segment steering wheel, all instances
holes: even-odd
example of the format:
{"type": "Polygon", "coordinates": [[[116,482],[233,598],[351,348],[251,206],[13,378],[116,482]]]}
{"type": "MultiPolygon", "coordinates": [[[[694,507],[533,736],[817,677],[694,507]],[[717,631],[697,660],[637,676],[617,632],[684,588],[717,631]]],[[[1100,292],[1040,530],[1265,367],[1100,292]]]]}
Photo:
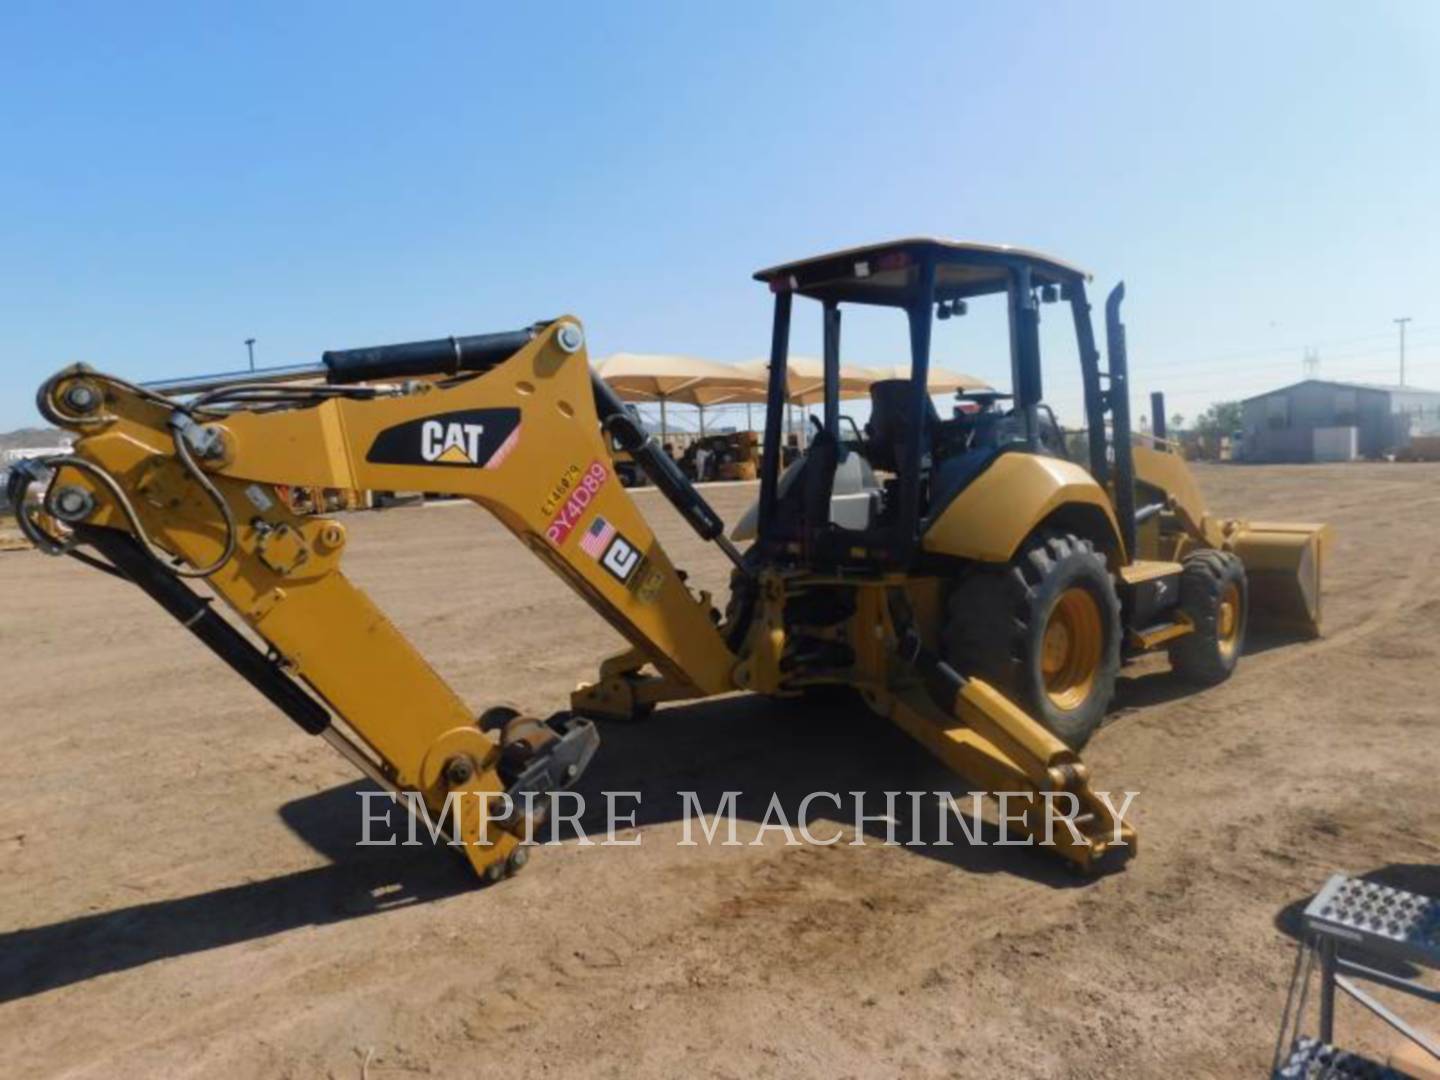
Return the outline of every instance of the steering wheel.
{"type": "Polygon", "coordinates": [[[957,391],[954,398],[959,401],[966,401],[981,405],[988,405],[1000,401],[1013,399],[1013,394],[1000,392],[994,390],[986,389],[987,390],[957,391]]]}

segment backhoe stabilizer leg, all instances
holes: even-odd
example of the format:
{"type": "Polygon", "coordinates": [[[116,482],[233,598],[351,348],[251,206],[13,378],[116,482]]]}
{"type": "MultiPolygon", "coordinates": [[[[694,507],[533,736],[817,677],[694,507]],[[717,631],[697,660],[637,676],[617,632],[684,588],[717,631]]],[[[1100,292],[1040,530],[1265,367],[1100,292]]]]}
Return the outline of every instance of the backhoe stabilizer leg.
{"type": "Polygon", "coordinates": [[[1124,806],[1124,799],[1106,801],[1091,789],[1088,770],[1076,753],[983,680],[962,677],[908,634],[901,641],[902,656],[913,663],[931,686],[917,685],[895,692],[890,718],[950,768],[998,799],[1004,794],[1000,826],[1054,852],[1089,874],[1120,869],[1136,852],[1136,830],[1117,815],[1116,806],[1124,806]]]}

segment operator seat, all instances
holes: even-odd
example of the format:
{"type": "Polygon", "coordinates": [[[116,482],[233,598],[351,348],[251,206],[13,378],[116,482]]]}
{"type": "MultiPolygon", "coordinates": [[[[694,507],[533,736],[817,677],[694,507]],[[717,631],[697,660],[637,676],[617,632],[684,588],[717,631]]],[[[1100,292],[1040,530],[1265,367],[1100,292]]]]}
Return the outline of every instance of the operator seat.
{"type": "Polygon", "coordinates": [[[830,505],[834,491],[835,478],[842,450],[834,433],[817,424],[806,452],[805,466],[802,473],[800,499],[802,521],[811,529],[822,529],[831,523],[830,505]]]}
{"type": "MultiPolygon", "coordinates": [[[[832,525],[845,530],[862,530],[870,528],[879,516],[881,489],[869,461],[858,452],[845,453],[832,468],[829,492],[829,520],[832,525]]],[[[806,489],[812,481],[805,480],[811,455],[808,451],[782,471],[776,490],[781,516],[808,511],[814,521],[815,502],[805,508],[806,489]]],[[[758,499],[751,504],[731,531],[731,540],[738,542],[754,540],[758,529],[758,499]]],[[[818,494],[812,489],[807,498],[814,500],[818,494]]]]}
{"type": "MultiPolygon", "coordinates": [[[[872,410],[870,419],[866,425],[867,444],[871,463],[875,468],[898,473],[909,428],[908,415],[911,381],[907,379],[885,379],[871,384],[870,391],[872,410]]],[[[929,452],[929,438],[939,423],[939,417],[932,400],[926,395],[926,411],[921,442],[925,452],[929,452]]]]}

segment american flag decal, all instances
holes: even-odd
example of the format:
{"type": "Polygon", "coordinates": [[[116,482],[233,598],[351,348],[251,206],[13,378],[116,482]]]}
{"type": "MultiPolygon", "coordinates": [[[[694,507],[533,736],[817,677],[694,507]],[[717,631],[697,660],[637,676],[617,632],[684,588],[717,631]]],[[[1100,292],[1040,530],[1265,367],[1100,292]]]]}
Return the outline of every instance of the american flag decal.
{"type": "Polygon", "coordinates": [[[598,560],[603,555],[607,545],[615,535],[616,529],[602,517],[597,516],[585,533],[580,542],[581,549],[593,558],[598,560]]]}

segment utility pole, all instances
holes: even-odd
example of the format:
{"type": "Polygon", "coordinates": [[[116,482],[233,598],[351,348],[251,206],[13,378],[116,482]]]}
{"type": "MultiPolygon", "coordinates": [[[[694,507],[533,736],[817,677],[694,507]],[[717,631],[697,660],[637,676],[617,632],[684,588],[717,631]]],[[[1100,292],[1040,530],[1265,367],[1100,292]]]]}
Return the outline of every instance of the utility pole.
{"type": "Polygon", "coordinates": [[[244,343],[247,347],[249,362],[249,368],[252,373],[255,369],[253,346],[256,340],[254,337],[245,339],[244,343]]]}
{"type": "Polygon", "coordinates": [[[1392,320],[1399,326],[1400,333],[1399,342],[1399,382],[1400,386],[1405,386],[1405,350],[1406,324],[1411,321],[1411,317],[1403,317],[1392,320]]]}

